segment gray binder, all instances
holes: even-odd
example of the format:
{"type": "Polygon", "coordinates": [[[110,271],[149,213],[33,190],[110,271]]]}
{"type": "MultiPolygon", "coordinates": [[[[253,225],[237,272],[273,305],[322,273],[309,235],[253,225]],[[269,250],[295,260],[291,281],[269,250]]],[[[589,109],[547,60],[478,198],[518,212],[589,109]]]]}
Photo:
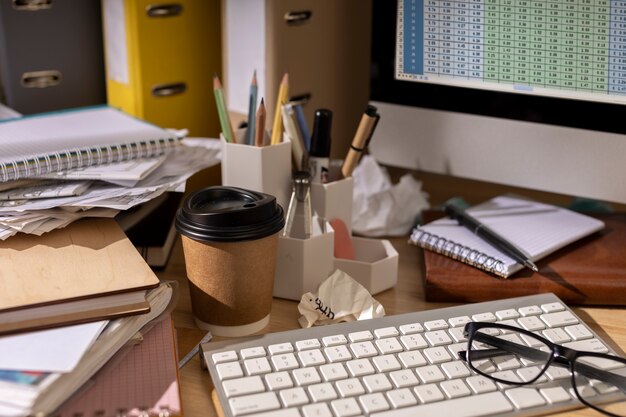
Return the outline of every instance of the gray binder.
{"type": "Polygon", "coordinates": [[[26,114],[90,105],[106,103],[100,0],[0,0],[0,77],[3,87],[6,104],[17,111],[26,114]]]}

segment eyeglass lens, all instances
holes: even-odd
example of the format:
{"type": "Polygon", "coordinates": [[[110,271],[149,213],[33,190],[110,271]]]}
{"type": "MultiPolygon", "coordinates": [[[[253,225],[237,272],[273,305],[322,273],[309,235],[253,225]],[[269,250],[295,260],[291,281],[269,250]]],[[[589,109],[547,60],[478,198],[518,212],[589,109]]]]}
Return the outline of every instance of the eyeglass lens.
{"type": "MultiPolygon", "coordinates": [[[[528,383],[543,384],[538,387],[562,386],[566,388],[569,382],[563,384],[562,380],[571,378],[566,361],[550,361],[552,348],[539,339],[527,334],[490,327],[482,327],[475,332],[470,349],[466,355],[467,361],[471,368],[479,373],[503,383],[504,388],[511,387],[509,384],[519,385],[528,383]]],[[[575,389],[570,390],[569,395],[578,396],[590,405],[615,415],[626,416],[626,366],[622,361],[582,355],[574,361],[573,368],[575,372],[575,389]]]]}

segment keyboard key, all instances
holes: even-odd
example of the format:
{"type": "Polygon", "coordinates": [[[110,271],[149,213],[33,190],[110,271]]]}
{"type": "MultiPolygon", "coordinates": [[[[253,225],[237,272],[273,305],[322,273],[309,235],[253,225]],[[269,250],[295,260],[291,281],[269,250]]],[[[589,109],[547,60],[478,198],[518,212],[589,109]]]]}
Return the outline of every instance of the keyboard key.
{"type": "Polygon", "coordinates": [[[272,410],[280,408],[280,404],[274,392],[265,392],[246,396],[236,397],[229,400],[229,404],[234,416],[238,416],[255,413],[272,410]]]}
{"type": "Polygon", "coordinates": [[[499,320],[504,320],[515,319],[519,317],[521,315],[514,309],[508,309],[504,310],[496,311],[495,315],[498,319],[499,320]]]}
{"type": "Polygon", "coordinates": [[[397,354],[400,361],[405,368],[413,368],[418,366],[422,366],[427,364],[426,360],[423,356],[421,352],[417,351],[411,352],[404,352],[397,354]]]}
{"type": "Polygon", "coordinates": [[[403,370],[395,371],[390,373],[389,376],[394,386],[398,388],[409,387],[419,384],[419,382],[415,374],[411,370],[405,369],[403,370]]]}
{"type": "Polygon", "coordinates": [[[525,316],[538,315],[543,313],[543,310],[539,307],[535,305],[532,306],[524,307],[518,309],[518,311],[521,315],[525,317],[525,316]]]}
{"type": "Polygon", "coordinates": [[[418,376],[424,384],[442,381],[446,379],[441,371],[438,366],[434,365],[429,365],[431,366],[426,366],[418,368],[415,370],[418,376]]]}
{"type": "Polygon", "coordinates": [[[429,346],[428,344],[421,334],[412,334],[410,335],[405,335],[400,337],[401,342],[407,350],[421,349],[429,346]]]}
{"type": "Polygon", "coordinates": [[[474,393],[479,394],[488,392],[495,391],[497,388],[494,382],[490,379],[484,376],[480,375],[474,375],[467,378],[466,381],[467,383],[474,393]]]}
{"type": "Polygon", "coordinates": [[[457,360],[443,364],[440,366],[449,379],[453,379],[457,378],[468,377],[471,375],[470,370],[464,362],[457,360]]]}
{"type": "Polygon", "coordinates": [[[563,312],[550,313],[542,315],[541,318],[549,327],[553,327],[566,326],[577,324],[578,320],[571,312],[567,311],[561,311],[563,312]]]}
{"type": "Polygon", "coordinates": [[[539,393],[536,389],[532,388],[513,388],[506,391],[505,392],[508,398],[512,401],[516,408],[523,409],[544,405],[546,401],[539,393]]]}
{"type": "Polygon", "coordinates": [[[519,324],[525,329],[530,331],[534,331],[541,330],[546,328],[546,324],[539,319],[538,316],[529,316],[518,319],[519,324]]]}
{"type": "MultiPolygon", "coordinates": [[[[254,415],[254,417],[301,417],[297,409],[295,408],[290,408],[288,409],[284,409],[268,412],[259,413],[254,415]]],[[[327,417],[325,416],[318,416],[321,417],[327,417]]],[[[313,417],[311,416],[306,416],[309,417],[313,417]]]]}
{"type": "Polygon", "coordinates": [[[467,339],[464,334],[464,329],[461,327],[455,327],[457,328],[452,328],[447,331],[451,335],[455,342],[462,342],[467,341],[467,339]]]}
{"type": "Polygon", "coordinates": [[[395,357],[394,355],[384,355],[380,356],[377,356],[372,359],[372,361],[378,372],[388,372],[401,369],[401,365],[395,357]]]}
{"type": "Polygon", "coordinates": [[[308,340],[304,340],[296,341],[296,348],[298,351],[302,351],[310,349],[317,349],[321,348],[321,345],[318,339],[306,339],[308,340]]]}
{"type": "Polygon", "coordinates": [[[363,383],[365,386],[368,392],[372,393],[375,392],[386,391],[392,389],[392,386],[388,378],[383,374],[375,374],[373,375],[369,375],[362,378],[363,383]]]}
{"type": "Polygon", "coordinates": [[[293,388],[282,390],[279,394],[282,401],[285,407],[291,407],[310,403],[308,397],[302,386],[293,388]]]}
{"type": "MultiPolygon", "coordinates": [[[[318,404],[311,404],[303,406],[302,410],[304,417],[333,417],[331,411],[326,403],[322,403],[318,404]]],[[[296,412],[293,416],[300,417],[296,408],[292,409],[288,409],[296,412]]]]}
{"type": "Polygon", "coordinates": [[[541,389],[539,391],[549,403],[553,404],[568,401],[572,399],[567,392],[563,387],[557,386],[558,387],[553,387],[541,389]]]}
{"type": "Polygon", "coordinates": [[[445,321],[447,320],[440,319],[438,320],[428,321],[424,323],[424,327],[429,331],[446,329],[449,327],[447,322],[445,321]]]}
{"type": "Polygon", "coordinates": [[[324,364],[326,363],[326,359],[322,353],[319,349],[313,349],[311,350],[307,350],[298,352],[298,357],[302,363],[304,367],[324,364]]]}
{"type": "Polygon", "coordinates": [[[459,379],[451,380],[445,381],[440,384],[440,388],[441,388],[448,398],[455,398],[467,396],[471,394],[471,391],[463,381],[459,379]]]}
{"type": "Polygon", "coordinates": [[[244,376],[242,368],[238,362],[229,362],[227,363],[221,363],[216,366],[217,374],[221,380],[242,377],[244,376]]]}
{"type": "Polygon", "coordinates": [[[548,329],[543,331],[543,336],[549,340],[554,343],[559,344],[565,343],[571,341],[570,336],[566,333],[564,329],[560,328],[555,328],[553,329],[548,329]]]}
{"type": "Polygon", "coordinates": [[[296,384],[300,386],[312,384],[322,382],[318,372],[316,368],[310,367],[308,368],[302,368],[296,369],[292,371],[292,375],[294,379],[296,384]]]}
{"type": "Polygon", "coordinates": [[[338,398],[337,394],[331,383],[324,383],[312,385],[308,387],[308,391],[311,397],[314,402],[319,402],[331,400],[338,398]]]}
{"type": "Polygon", "coordinates": [[[284,354],[271,356],[271,361],[276,371],[288,370],[298,368],[300,365],[298,361],[293,353],[288,353],[284,354]]]}
{"type": "Polygon", "coordinates": [[[593,335],[583,324],[577,324],[579,325],[568,326],[563,329],[571,336],[574,341],[588,339],[593,337],[593,335]]]}
{"type": "Polygon", "coordinates": [[[356,342],[369,341],[374,339],[374,337],[370,331],[358,331],[360,332],[355,332],[348,334],[348,338],[351,342],[355,343],[356,342]]]}
{"type": "Polygon", "coordinates": [[[351,378],[342,380],[336,382],[336,387],[342,397],[347,397],[364,394],[365,393],[365,389],[358,378],[351,378]]]}
{"type": "Polygon", "coordinates": [[[387,328],[382,328],[374,330],[374,335],[379,339],[389,337],[394,337],[399,336],[399,334],[398,330],[394,327],[385,327],[387,328]]]}
{"type": "Polygon", "coordinates": [[[378,353],[372,342],[366,341],[367,342],[355,343],[350,344],[350,348],[356,358],[360,358],[376,356],[378,353]]]}
{"type": "Polygon", "coordinates": [[[293,346],[289,343],[283,343],[279,344],[275,344],[268,346],[268,351],[269,349],[270,354],[275,355],[285,353],[290,353],[294,351],[293,346]]]}
{"type": "Polygon", "coordinates": [[[415,397],[408,388],[401,388],[403,389],[391,390],[386,393],[389,402],[393,408],[399,408],[417,404],[417,401],[415,397]]]}
{"type": "Polygon", "coordinates": [[[487,312],[485,313],[475,314],[471,317],[473,321],[484,322],[494,322],[498,319],[496,317],[493,313],[487,312]]]}
{"type": "Polygon", "coordinates": [[[331,402],[331,407],[336,417],[346,417],[355,416],[361,414],[361,410],[357,402],[354,398],[344,398],[346,399],[335,400],[331,402]]]}
{"type": "MultiPolygon", "coordinates": [[[[478,395],[465,397],[429,404],[424,404],[386,411],[374,414],[370,417],[422,417],[443,416],[466,417],[474,417],[499,414],[514,410],[513,407],[503,394],[499,392],[478,395]]],[[[425,387],[415,387],[416,392],[420,388],[425,387]]]]}
{"type": "Polygon", "coordinates": [[[260,357],[264,357],[266,354],[265,349],[262,347],[252,347],[254,348],[250,348],[242,349],[240,352],[242,358],[245,359],[255,358],[260,357]]]}
{"type": "Polygon", "coordinates": [[[346,363],[348,370],[352,376],[357,377],[371,374],[375,373],[375,370],[371,363],[368,359],[356,359],[358,360],[353,360],[346,363]]]}
{"type": "Polygon", "coordinates": [[[340,345],[347,344],[348,342],[344,335],[333,335],[331,336],[327,336],[322,339],[322,343],[327,347],[340,345]]]}
{"type": "Polygon", "coordinates": [[[286,388],[290,388],[293,387],[293,382],[288,372],[278,372],[267,374],[264,377],[265,381],[267,385],[270,390],[274,391],[286,388]]]}
{"type": "Polygon", "coordinates": [[[588,339],[584,340],[576,341],[563,344],[563,346],[573,349],[581,351],[587,351],[599,353],[607,353],[608,349],[600,340],[596,339],[588,339]]]}
{"type": "Polygon", "coordinates": [[[541,309],[546,313],[558,312],[561,311],[565,310],[565,308],[562,304],[558,302],[553,302],[555,303],[549,303],[541,305],[541,309]]]}
{"type": "Polygon", "coordinates": [[[434,331],[425,333],[424,335],[427,340],[431,346],[439,346],[453,343],[452,340],[446,331],[442,330],[434,331]]]}
{"type": "Polygon", "coordinates": [[[226,362],[237,361],[238,357],[236,352],[231,350],[232,351],[228,351],[216,353],[212,355],[212,359],[215,364],[223,363],[226,362]]]}
{"type": "Polygon", "coordinates": [[[436,364],[451,361],[452,357],[444,347],[434,347],[423,350],[424,354],[431,364],[436,364]]]}
{"type": "Polygon", "coordinates": [[[458,317],[454,317],[449,319],[448,321],[451,327],[459,327],[464,328],[465,324],[471,321],[471,318],[468,316],[460,316],[458,317]]]}
{"type": "Polygon", "coordinates": [[[399,328],[400,332],[404,335],[412,334],[417,333],[425,331],[424,330],[423,326],[419,323],[409,323],[411,324],[401,325],[399,328]]]}
{"type": "Polygon", "coordinates": [[[334,346],[325,348],[324,353],[330,362],[334,363],[335,362],[340,362],[349,360],[353,358],[352,354],[349,352],[348,348],[344,345],[334,346]]]}
{"type": "Polygon", "coordinates": [[[418,398],[422,403],[428,403],[443,400],[445,397],[441,391],[436,384],[429,384],[415,387],[414,391],[418,398]]]}
{"type": "Polygon", "coordinates": [[[265,391],[265,387],[260,377],[258,376],[251,376],[242,378],[227,380],[222,385],[228,398],[240,395],[244,395],[261,392],[265,391]]]}
{"type": "Polygon", "coordinates": [[[261,358],[249,359],[244,361],[244,366],[248,375],[256,375],[268,373],[272,371],[272,369],[267,358],[263,357],[261,358]]]}
{"type": "Polygon", "coordinates": [[[388,410],[390,407],[385,397],[382,393],[372,393],[374,394],[369,394],[359,397],[359,401],[363,409],[367,413],[371,413],[381,411],[388,410]]]}
{"type": "Polygon", "coordinates": [[[348,374],[344,366],[340,363],[333,363],[331,364],[322,365],[319,369],[325,381],[333,381],[347,378],[348,374]]]}
{"type": "Polygon", "coordinates": [[[395,338],[387,338],[383,339],[375,340],[375,344],[378,349],[383,355],[393,353],[401,352],[404,350],[402,346],[399,341],[395,338]]]}

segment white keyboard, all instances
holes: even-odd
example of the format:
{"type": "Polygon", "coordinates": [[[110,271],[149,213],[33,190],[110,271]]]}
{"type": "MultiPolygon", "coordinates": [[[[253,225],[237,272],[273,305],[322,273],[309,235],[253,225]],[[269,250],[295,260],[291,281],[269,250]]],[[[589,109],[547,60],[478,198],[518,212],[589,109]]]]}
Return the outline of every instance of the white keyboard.
{"type": "Polygon", "coordinates": [[[535,332],[554,342],[579,350],[616,353],[552,293],[424,311],[375,319],[268,334],[250,338],[208,343],[202,346],[204,361],[210,373],[225,416],[302,417],[344,417],[366,415],[381,417],[447,416],[462,417],[496,415],[527,416],[538,415],[581,407],[571,387],[568,371],[563,368],[550,367],[540,384],[521,387],[498,384],[471,371],[465,363],[458,359],[457,352],[468,348],[462,330],[467,321],[485,321],[512,324],[535,332]]]}

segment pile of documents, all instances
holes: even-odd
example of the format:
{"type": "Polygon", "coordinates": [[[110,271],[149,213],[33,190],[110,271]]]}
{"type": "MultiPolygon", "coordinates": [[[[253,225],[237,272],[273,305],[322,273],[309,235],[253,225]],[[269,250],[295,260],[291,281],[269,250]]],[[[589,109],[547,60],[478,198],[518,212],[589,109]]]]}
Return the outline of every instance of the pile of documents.
{"type": "MultiPolygon", "coordinates": [[[[184,191],[186,180],[195,173],[219,162],[219,141],[203,139],[179,139],[185,136],[185,132],[160,129],[104,108],[80,110],[73,112],[26,117],[3,122],[2,127],[3,153],[22,155],[25,148],[29,154],[43,153],[43,157],[27,160],[22,156],[7,164],[2,159],[12,155],[0,155],[0,174],[6,175],[19,169],[18,178],[0,183],[0,241],[20,232],[39,235],[65,226],[82,217],[113,217],[121,210],[125,210],[153,199],[169,191],[184,191]],[[147,156],[111,163],[92,163],[91,159],[96,159],[101,151],[112,157],[118,152],[126,151],[129,145],[95,148],[98,155],[76,156],[75,160],[92,165],[69,169],[51,169],[64,166],[65,157],[79,147],[88,145],[88,140],[105,143],[125,140],[132,145],[147,143],[145,130],[152,135],[166,134],[174,139],[168,139],[172,144],[165,151],[150,157],[147,152],[133,148],[131,152],[147,156]],[[68,147],[64,154],[52,150],[56,143],[68,147]],[[79,120],[76,124],[68,127],[66,120],[79,120]],[[42,174],[35,172],[41,168],[42,174]]],[[[5,118],[16,115],[4,112],[5,118]]],[[[153,147],[158,150],[161,145],[157,143],[153,147]]]]}
{"type": "Polygon", "coordinates": [[[177,147],[164,156],[83,168],[51,174],[46,177],[14,181],[0,184],[0,239],[4,240],[18,232],[29,233],[38,235],[64,226],[82,217],[113,217],[121,210],[125,210],[153,199],[168,191],[184,191],[185,181],[196,172],[219,162],[219,140],[184,139],[181,146],[177,147]]]}

